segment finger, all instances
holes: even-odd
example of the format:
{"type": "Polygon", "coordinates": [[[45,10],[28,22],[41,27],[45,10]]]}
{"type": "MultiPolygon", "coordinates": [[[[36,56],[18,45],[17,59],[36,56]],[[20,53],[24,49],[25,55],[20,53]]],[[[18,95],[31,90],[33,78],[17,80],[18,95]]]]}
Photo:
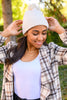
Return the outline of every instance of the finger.
{"type": "Polygon", "coordinates": [[[21,26],[16,29],[19,30],[23,27],[21,26]]]}
{"type": "Polygon", "coordinates": [[[51,31],[53,28],[51,27],[47,28],[51,31]]]}
{"type": "Polygon", "coordinates": [[[56,18],[50,17],[44,17],[48,20],[52,20],[56,18]]]}
{"type": "Polygon", "coordinates": [[[21,30],[20,31],[19,30],[17,34],[18,36],[21,32],[22,34],[22,30],[21,30]]]}
{"type": "Polygon", "coordinates": [[[24,22],[21,20],[17,20],[14,22],[21,22],[19,21],[24,22]]]}
{"type": "Polygon", "coordinates": [[[17,24],[22,24],[24,22],[22,21],[18,21],[17,24]]]}
{"type": "Polygon", "coordinates": [[[47,19],[49,19],[49,17],[44,17],[47,19]]]}
{"type": "Polygon", "coordinates": [[[24,22],[21,20],[17,20],[16,23],[18,25],[20,25],[24,22]]]}

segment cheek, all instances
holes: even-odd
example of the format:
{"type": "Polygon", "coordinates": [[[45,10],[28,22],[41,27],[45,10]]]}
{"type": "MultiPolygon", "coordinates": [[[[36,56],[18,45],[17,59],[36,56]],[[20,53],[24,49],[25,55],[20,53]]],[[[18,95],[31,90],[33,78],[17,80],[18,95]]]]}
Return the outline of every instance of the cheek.
{"type": "Polygon", "coordinates": [[[27,38],[28,41],[31,42],[35,41],[37,38],[36,36],[32,36],[32,34],[30,37],[30,34],[27,38]]]}

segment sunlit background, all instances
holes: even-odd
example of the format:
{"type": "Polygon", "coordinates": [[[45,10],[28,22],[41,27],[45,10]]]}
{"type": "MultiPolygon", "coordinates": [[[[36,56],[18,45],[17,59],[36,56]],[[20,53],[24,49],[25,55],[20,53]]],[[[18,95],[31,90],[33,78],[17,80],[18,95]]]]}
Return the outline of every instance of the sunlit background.
{"type": "MultiPolygon", "coordinates": [[[[63,9],[61,11],[67,18],[67,0],[62,0],[64,1],[63,5],[63,9]]],[[[24,1],[28,4],[35,3],[39,3],[39,0],[26,0],[24,1]]],[[[42,2],[40,7],[44,8],[42,7],[43,5],[43,3],[42,2]]],[[[46,1],[48,0],[44,0],[42,1],[46,1]]]]}
{"type": "MultiPolygon", "coordinates": [[[[12,2],[12,10],[13,14],[12,17],[13,15],[13,20],[19,19],[23,19],[24,12],[27,10],[27,6],[32,3],[40,4],[39,5],[41,8],[43,12],[44,7],[45,9],[44,3],[43,3],[39,1],[44,1],[42,2],[47,1],[51,1],[49,0],[11,0],[12,2]]],[[[63,15],[67,18],[67,0],[63,0],[64,2],[63,4],[62,2],[63,8],[60,10],[63,15]]],[[[2,15],[3,17],[2,12],[2,8],[1,1],[3,0],[0,0],[0,25],[3,25],[3,18],[2,15]]],[[[44,11],[45,16],[46,14],[46,12],[44,11]]],[[[54,0],[53,0],[54,2],[56,1],[54,0]]],[[[48,16],[48,15],[47,14],[47,16],[48,16]]]]}
{"type": "Polygon", "coordinates": [[[39,3],[39,0],[25,0],[25,1],[27,4],[34,3],[39,3]]]}
{"type": "MultiPolygon", "coordinates": [[[[10,2],[12,5],[12,13],[11,18],[13,18],[10,23],[13,21],[21,19],[22,21],[23,19],[24,14],[27,9],[29,4],[34,3],[39,5],[45,17],[46,16],[52,16],[57,19],[64,28],[67,29],[67,0],[3,0],[4,1],[9,2],[7,1],[12,1],[10,2]],[[52,6],[49,2],[51,1],[53,5],[52,6]]],[[[59,66],[59,71],[60,81],[62,93],[62,97],[63,99],[61,100],[67,100],[67,64],[66,66],[62,65],[64,66],[59,66]]],[[[48,31],[47,38],[46,42],[49,43],[49,42],[53,42],[60,46],[65,46],[64,44],[60,39],[57,33],[56,32],[52,32],[48,31]]],[[[1,0],[0,1],[0,31],[3,31],[4,28],[2,27],[5,25],[3,21],[3,20],[5,21],[3,17],[2,8],[2,2],[3,1],[1,0]]],[[[0,94],[1,96],[2,83],[3,73],[2,75],[3,71],[3,65],[0,64],[0,94]]],[[[5,20],[9,20],[10,22],[9,17],[5,20]]],[[[9,7],[7,7],[8,9],[6,10],[9,10],[9,7]]],[[[22,34],[21,32],[20,36],[20,38],[22,34]]],[[[5,12],[6,12],[6,11],[4,8],[5,12]]],[[[9,23],[8,24],[9,26],[9,23]]]]}

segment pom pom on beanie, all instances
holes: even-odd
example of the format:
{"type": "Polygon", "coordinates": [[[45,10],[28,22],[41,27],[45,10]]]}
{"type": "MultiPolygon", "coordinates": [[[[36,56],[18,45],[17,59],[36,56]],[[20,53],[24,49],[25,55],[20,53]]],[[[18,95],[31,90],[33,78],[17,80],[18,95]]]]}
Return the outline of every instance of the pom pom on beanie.
{"type": "Polygon", "coordinates": [[[31,10],[37,8],[35,9],[40,10],[39,6],[35,4],[31,4],[28,6],[28,10],[31,10]]]}

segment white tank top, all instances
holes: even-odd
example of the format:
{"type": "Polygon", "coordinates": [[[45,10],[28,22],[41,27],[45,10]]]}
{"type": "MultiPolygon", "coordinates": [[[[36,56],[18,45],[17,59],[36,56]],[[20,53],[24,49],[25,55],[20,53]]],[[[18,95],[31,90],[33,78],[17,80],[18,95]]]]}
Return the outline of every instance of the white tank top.
{"type": "Polygon", "coordinates": [[[40,64],[39,55],[32,61],[28,62],[24,62],[20,60],[19,60],[15,63],[12,65],[14,76],[14,92],[21,98],[31,99],[35,99],[40,98],[40,94],[41,84],[41,68],[40,64]]]}

